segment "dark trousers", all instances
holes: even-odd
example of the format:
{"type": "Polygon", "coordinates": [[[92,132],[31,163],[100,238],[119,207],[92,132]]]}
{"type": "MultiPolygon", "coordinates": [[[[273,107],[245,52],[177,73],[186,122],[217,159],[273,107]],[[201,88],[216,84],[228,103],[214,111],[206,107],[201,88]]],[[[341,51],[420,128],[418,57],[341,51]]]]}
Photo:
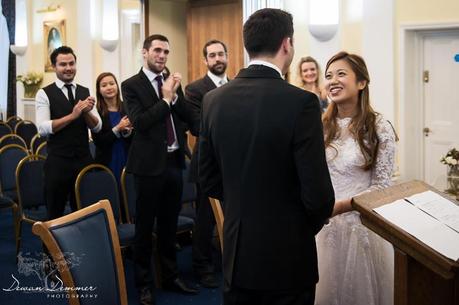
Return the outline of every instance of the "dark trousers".
{"type": "Polygon", "coordinates": [[[197,193],[196,208],[196,218],[193,233],[193,243],[192,247],[193,265],[195,272],[201,275],[216,272],[212,260],[212,244],[215,221],[211,205],[208,198],[201,190],[199,184],[196,184],[197,193]]]}
{"type": "Polygon", "coordinates": [[[48,155],[44,167],[44,171],[45,193],[47,205],[48,219],[53,219],[63,216],[66,203],[69,200],[72,211],[76,211],[75,191],[75,183],[78,173],[86,166],[94,162],[90,155],[79,157],[65,157],[53,155],[48,155]]]}
{"type": "Polygon", "coordinates": [[[232,287],[223,293],[223,305],[251,305],[255,304],[260,305],[313,305],[315,298],[315,286],[314,286],[302,291],[266,291],[245,289],[232,287]]]}
{"type": "Polygon", "coordinates": [[[174,280],[178,275],[178,271],[176,259],[176,250],[175,246],[178,214],[180,210],[183,184],[182,177],[182,169],[178,166],[177,158],[168,160],[168,165],[165,171],[161,175],[155,176],[146,176],[134,175],[135,184],[137,196],[136,201],[136,229],[134,246],[135,280],[137,288],[148,286],[152,287],[153,278],[151,271],[152,247],[152,233],[154,229],[155,220],[156,218],[156,225],[157,245],[161,268],[162,281],[166,282],[174,280]]]}

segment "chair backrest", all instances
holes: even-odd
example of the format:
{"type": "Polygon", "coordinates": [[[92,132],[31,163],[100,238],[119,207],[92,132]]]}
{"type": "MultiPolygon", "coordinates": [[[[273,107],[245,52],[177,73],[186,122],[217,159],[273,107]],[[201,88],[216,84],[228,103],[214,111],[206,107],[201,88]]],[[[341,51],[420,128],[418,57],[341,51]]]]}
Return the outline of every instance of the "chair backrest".
{"type": "Polygon", "coordinates": [[[69,305],[75,305],[104,304],[127,305],[127,297],[124,270],[121,254],[118,235],[110,203],[106,199],[97,203],[65,216],[45,222],[36,222],[33,226],[32,232],[41,238],[53,258],[65,287],[74,288],[69,290],[69,305]],[[97,298],[79,298],[77,294],[97,294],[97,298]],[[96,290],[82,292],[77,290],[78,288],[91,286],[96,290]]]}
{"type": "Polygon", "coordinates": [[[15,130],[15,127],[18,122],[22,121],[22,118],[21,118],[17,116],[10,116],[12,117],[8,117],[6,123],[10,126],[13,131],[15,130]]]}
{"type": "Polygon", "coordinates": [[[45,156],[43,157],[47,157],[47,142],[44,142],[40,144],[37,148],[35,154],[45,156]]]}
{"type": "Polygon", "coordinates": [[[27,145],[23,138],[15,134],[8,134],[3,136],[0,139],[0,148],[5,146],[7,145],[14,144],[22,146],[27,149],[27,145]]]}
{"type": "Polygon", "coordinates": [[[75,193],[77,208],[80,209],[88,206],[95,202],[103,199],[107,199],[110,201],[115,218],[118,223],[120,220],[120,209],[118,187],[116,180],[110,169],[103,165],[99,164],[91,164],[82,169],[78,175],[75,184],[75,193]]]}
{"type": "Polygon", "coordinates": [[[13,131],[9,125],[4,122],[0,122],[0,137],[1,137],[8,134],[12,134],[13,132],[13,131]]]}
{"type": "Polygon", "coordinates": [[[39,146],[47,141],[47,138],[45,137],[39,136],[41,135],[37,133],[31,140],[30,149],[30,150],[32,153],[33,154],[37,154],[37,150],[39,146]]]}
{"type": "Polygon", "coordinates": [[[216,222],[217,232],[219,237],[221,249],[223,253],[223,230],[224,216],[221,204],[219,200],[213,198],[209,198],[213,212],[216,222]]]}
{"type": "Polygon", "coordinates": [[[39,206],[45,206],[46,204],[44,188],[44,167],[45,159],[43,156],[33,155],[29,155],[22,159],[18,164],[16,170],[16,182],[18,199],[18,203],[21,209],[39,206]]]}
{"type": "Polygon", "coordinates": [[[123,205],[125,210],[125,214],[128,222],[130,223],[134,222],[135,217],[136,213],[136,192],[135,187],[134,178],[133,174],[126,172],[125,166],[122,171],[120,180],[121,188],[123,199],[123,205]]]}
{"type": "Polygon", "coordinates": [[[32,121],[26,120],[22,120],[17,123],[14,130],[14,133],[22,137],[27,145],[28,148],[32,147],[31,146],[31,141],[32,139],[38,132],[36,125],[32,121]]]}
{"type": "Polygon", "coordinates": [[[5,146],[0,149],[0,184],[2,193],[3,192],[17,189],[16,188],[16,169],[18,164],[22,159],[28,155],[27,150],[23,147],[19,145],[13,144],[9,145],[5,146]]]}

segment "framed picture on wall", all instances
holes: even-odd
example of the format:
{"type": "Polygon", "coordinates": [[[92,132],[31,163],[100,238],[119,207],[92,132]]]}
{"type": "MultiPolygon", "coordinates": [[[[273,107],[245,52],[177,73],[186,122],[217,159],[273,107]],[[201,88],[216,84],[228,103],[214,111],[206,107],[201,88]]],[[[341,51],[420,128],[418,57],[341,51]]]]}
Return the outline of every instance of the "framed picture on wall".
{"type": "Polygon", "coordinates": [[[66,44],[65,20],[60,20],[56,21],[44,21],[43,26],[43,34],[44,40],[43,42],[44,46],[45,66],[44,68],[45,72],[52,72],[53,70],[50,58],[51,53],[57,48],[61,46],[66,44]]]}

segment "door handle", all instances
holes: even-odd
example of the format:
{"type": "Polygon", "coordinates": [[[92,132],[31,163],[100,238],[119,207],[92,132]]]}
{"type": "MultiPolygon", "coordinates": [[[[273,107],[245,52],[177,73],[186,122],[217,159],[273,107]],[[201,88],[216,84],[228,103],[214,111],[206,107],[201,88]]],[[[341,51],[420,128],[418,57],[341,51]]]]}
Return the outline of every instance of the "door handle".
{"type": "Polygon", "coordinates": [[[423,130],[425,136],[428,137],[430,132],[431,132],[430,128],[426,127],[424,127],[423,130]]]}

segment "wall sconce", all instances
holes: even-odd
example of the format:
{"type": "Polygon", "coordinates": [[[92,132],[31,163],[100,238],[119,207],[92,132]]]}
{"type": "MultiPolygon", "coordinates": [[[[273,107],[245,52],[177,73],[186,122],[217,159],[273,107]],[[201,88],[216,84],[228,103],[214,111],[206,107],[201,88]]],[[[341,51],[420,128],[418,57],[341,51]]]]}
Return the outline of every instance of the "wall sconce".
{"type": "Polygon", "coordinates": [[[26,0],[17,0],[16,2],[15,15],[16,13],[15,24],[15,45],[10,45],[10,49],[15,55],[22,56],[25,54],[27,47],[28,42],[27,31],[27,17],[26,0]]]}
{"type": "Polygon", "coordinates": [[[103,0],[102,19],[102,33],[100,43],[101,47],[108,51],[112,52],[116,49],[119,37],[118,11],[118,0],[103,0]]]}
{"type": "Polygon", "coordinates": [[[336,33],[338,29],[339,21],[339,0],[310,0],[309,19],[309,30],[311,34],[315,38],[320,41],[327,41],[331,39],[336,33]]]}
{"type": "Polygon", "coordinates": [[[27,49],[27,46],[20,46],[14,45],[10,45],[10,49],[12,52],[13,53],[18,56],[23,56],[25,53],[27,49]]]}

